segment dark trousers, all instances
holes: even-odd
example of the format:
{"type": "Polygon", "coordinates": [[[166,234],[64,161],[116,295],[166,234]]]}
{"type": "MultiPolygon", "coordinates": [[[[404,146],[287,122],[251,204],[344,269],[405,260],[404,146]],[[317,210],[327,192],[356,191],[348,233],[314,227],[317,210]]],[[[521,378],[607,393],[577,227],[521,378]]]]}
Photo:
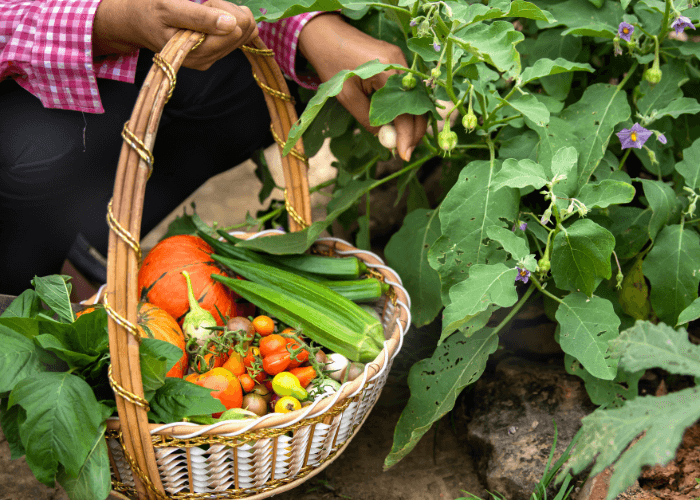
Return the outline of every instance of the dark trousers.
{"type": "MultiPolygon", "coordinates": [[[[11,80],[0,81],[0,293],[17,295],[29,287],[32,277],[58,273],[79,232],[103,255],[107,255],[108,230],[105,215],[112,194],[121,144],[121,129],[130,116],[142,83],[152,64],[152,52],[141,50],[135,84],[97,79],[105,114],[93,114],[44,108],[38,99],[11,80]]],[[[146,234],[210,177],[227,170],[248,159],[255,150],[272,142],[269,130],[270,120],[262,92],[253,80],[250,65],[241,51],[237,50],[204,72],[181,68],[173,96],[165,107],[154,148],[154,171],[146,186],[141,236],[146,234]]]]}

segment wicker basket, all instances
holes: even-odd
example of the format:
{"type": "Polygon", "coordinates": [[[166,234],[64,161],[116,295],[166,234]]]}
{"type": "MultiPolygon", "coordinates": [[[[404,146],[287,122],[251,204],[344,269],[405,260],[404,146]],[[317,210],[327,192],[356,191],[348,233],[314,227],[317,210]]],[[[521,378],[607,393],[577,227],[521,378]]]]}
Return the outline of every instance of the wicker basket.
{"type": "MultiPolygon", "coordinates": [[[[339,255],[355,255],[363,260],[391,286],[391,297],[384,297],[376,306],[383,320],[387,339],[383,350],[358,379],[343,385],[340,391],[298,411],[285,414],[270,414],[257,420],[226,422],[206,426],[183,422],[160,425],[148,423],[139,363],[139,339],[134,325],[137,317],[137,276],[141,253],[138,241],[146,182],[153,166],[152,148],[162,111],[176,82],[176,73],[188,52],[195,49],[204,37],[198,33],[183,30],[177,33],[154,59],[154,65],[144,83],[131,117],[122,134],[124,140],[117,171],[113,198],[109,206],[107,217],[110,228],[105,306],[109,315],[110,381],[116,396],[118,418],[108,420],[107,435],[113,489],[133,497],[186,499],[203,498],[265,498],[292,488],[321,471],[341,453],[359,429],[378,397],[410,321],[409,299],[397,275],[374,254],[362,251],[339,239],[321,238],[315,244],[316,250],[339,255]]],[[[251,63],[256,80],[264,91],[272,122],[271,128],[276,141],[282,146],[290,128],[297,118],[285,81],[269,50],[257,38],[252,45],[243,49],[251,63]]],[[[300,230],[311,221],[306,159],[299,144],[283,161],[286,188],[285,197],[292,231],[300,230]]],[[[268,231],[244,237],[266,236],[268,231]]]]}

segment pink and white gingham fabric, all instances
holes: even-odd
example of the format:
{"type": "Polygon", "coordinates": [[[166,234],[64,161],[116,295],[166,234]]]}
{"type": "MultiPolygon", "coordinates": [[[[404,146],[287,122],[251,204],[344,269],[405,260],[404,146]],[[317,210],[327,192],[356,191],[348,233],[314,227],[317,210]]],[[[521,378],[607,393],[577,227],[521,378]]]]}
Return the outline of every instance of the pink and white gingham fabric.
{"type": "MultiPolygon", "coordinates": [[[[96,78],[106,78],[130,83],[134,81],[138,51],[128,54],[103,58],[98,62],[92,61],[92,24],[100,0],[0,0],[0,79],[13,78],[25,89],[40,99],[45,107],[96,113],[104,113],[99,95],[96,78]]],[[[260,37],[275,53],[275,57],[283,72],[298,83],[308,88],[315,88],[319,81],[309,77],[299,78],[295,72],[296,54],[299,34],[306,23],[320,12],[303,14],[273,23],[260,23],[260,37]]],[[[200,3],[204,0],[193,0],[200,3]]]]}

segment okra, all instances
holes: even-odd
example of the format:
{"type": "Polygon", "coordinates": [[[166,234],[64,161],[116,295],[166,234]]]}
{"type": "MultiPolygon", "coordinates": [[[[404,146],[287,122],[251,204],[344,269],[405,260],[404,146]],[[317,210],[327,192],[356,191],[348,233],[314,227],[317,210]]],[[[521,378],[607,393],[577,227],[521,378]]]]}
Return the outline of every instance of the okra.
{"type": "MultiPolygon", "coordinates": [[[[319,276],[301,271],[297,271],[290,268],[286,268],[284,265],[274,261],[268,261],[265,256],[252,252],[256,255],[255,260],[249,259],[246,255],[241,255],[241,258],[235,257],[227,257],[222,255],[212,254],[211,257],[218,262],[232,270],[235,271],[232,263],[242,261],[247,262],[251,262],[276,268],[302,276],[312,281],[320,281],[321,279],[319,276]]],[[[246,249],[236,249],[239,250],[244,250],[249,251],[246,249]]]]}
{"type": "Polygon", "coordinates": [[[379,299],[384,295],[388,294],[390,286],[375,278],[366,278],[368,279],[352,280],[328,281],[322,281],[318,283],[326,286],[335,291],[344,297],[355,302],[375,301],[379,299]]]}
{"type": "Polygon", "coordinates": [[[276,268],[255,263],[236,261],[231,263],[234,271],[251,282],[213,275],[212,278],[222,282],[246,299],[291,326],[301,326],[304,333],[317,342],[355,361],[368,362],[376,358],[383,347],[384,337],[382,323],[353,302],[325,286],[288,272],[276,268]]]}
{"type": "Polygon", "coordinates": [[[310,254],[298,255],[270,256],[271,259],[297,271],[316,274],[322,276],[328,280],[357,279],[368,270],[363,261],[354,256],[342,257],[334,257],[310,254]]]}

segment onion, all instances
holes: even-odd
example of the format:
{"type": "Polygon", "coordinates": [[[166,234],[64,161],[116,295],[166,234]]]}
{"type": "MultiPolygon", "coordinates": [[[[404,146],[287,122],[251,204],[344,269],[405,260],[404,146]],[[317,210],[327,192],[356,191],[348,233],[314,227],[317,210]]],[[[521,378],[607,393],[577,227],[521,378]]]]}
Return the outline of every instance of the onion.
{"type": "Polygon", "coordinates": [[[338,353],[332,353],[327,356],[328,360],[328,364],[326,365],[325,369],[331,372],[330,377],[336,381],[340,381],[344,371],[347,366],[349,362],[346,357],[338,353]]]}

